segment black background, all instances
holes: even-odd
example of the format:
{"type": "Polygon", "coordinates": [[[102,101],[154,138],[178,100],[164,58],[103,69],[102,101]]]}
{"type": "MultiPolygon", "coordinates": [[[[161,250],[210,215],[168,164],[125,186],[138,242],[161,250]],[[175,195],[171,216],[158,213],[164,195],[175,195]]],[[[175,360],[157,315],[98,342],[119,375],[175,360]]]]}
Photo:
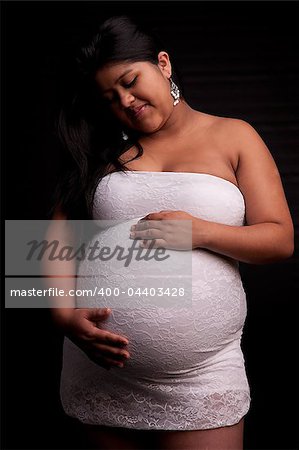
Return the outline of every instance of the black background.
{"type": "MultiPolygon", "coordinates": [[[[191,107],[211,114],[244,119],[254,126],[269,147],[279,169],[297,235],[298,229],[298,142],[298,2],[99,2],[25,2],[2,2],[2,153],[3,205],[6,219],[47,219],[59,161],[59,148],[53,132],[53,121],[61,93],[60,79],[64,59],[90,28],[111,14],[129,13],[156,27],[162,37],[174,53],[185,84],[185,95],[191,107]]],[[[278,263],[263,265],[239,264],[248,303],[248,314],[243,337],[243,349],[252,398],[251,408],[246,417],[245,449],[297,449],[296,434],[298,397],[297,344],[297,250],[293,257],[278,263]]],[[[47,310],[15,310],[2,308],[2,435],[4,448],[81,448],[79,430],[63,413],[59,400],[59,378],[61,363],[61,336],[54,330],[47,310]]]]}

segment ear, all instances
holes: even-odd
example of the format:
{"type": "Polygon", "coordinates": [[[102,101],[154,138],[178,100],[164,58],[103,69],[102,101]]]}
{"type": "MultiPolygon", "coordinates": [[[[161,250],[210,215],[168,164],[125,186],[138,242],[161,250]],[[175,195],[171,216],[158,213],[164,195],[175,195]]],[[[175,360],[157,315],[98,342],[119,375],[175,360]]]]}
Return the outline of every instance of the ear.
{"type": "Polygon", "coordinates": [[[171,65],[168,53],[164,51],[160,51],[158,55],[158,66],[165,77],[169,79],[171,76],[172,71],[171,66],[171,65]]]}

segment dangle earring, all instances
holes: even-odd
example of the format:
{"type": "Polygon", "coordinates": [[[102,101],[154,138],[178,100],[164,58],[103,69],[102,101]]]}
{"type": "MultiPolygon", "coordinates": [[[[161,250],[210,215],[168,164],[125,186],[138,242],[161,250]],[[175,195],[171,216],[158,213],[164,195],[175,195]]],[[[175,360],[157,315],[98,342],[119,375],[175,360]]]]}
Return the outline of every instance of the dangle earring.
{"type": "Polygon", "coordinates": [[[180,91],[178,87],[174,82],[170,76],[169,80],[171,84],[171,94],[174,99],[174,101],[173,105],[175,106],[179,103],[180,99],[180,91]]]}
{"type": "Polygon", "coordinates": [[[120,132],[122,133],[122,138],[124,141],[128,140],[128,136],[124,131],[120,132]]]}

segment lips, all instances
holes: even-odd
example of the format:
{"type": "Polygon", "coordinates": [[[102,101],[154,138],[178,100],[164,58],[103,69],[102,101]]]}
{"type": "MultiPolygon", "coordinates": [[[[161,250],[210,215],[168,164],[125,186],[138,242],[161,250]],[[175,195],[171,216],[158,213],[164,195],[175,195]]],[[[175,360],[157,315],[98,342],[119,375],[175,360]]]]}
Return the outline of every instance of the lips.
{"type": "Polygon", "coordinates": [[[145,109],[146,109],[147,105],[148,104],[144,104],[137,107],[133,108],[129,110],[129,114],[135,119],[141,116],[145,109]]]}

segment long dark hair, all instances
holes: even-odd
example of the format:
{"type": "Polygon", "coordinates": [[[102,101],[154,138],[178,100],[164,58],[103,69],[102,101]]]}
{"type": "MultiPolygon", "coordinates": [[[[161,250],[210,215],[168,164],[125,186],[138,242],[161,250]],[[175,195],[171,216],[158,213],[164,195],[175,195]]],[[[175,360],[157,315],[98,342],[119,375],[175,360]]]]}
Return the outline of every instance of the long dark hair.
{"type": "MultiPolygon", "coordinates": [[[[97,184],[106,173],[107,168],[114,166],[118,172],[128,170],[125,165],[119,162],[119,158],[126,150],[135,145],[139,152],[133,159],[140,157],[143,153],[142,147],[138,140],[140,136],[135,130],[126,130],[127,140],[123,139],[122,126],[113,115],[99,94],[95,82],[95,75],[97,71],[108,63],[126,61],[148,61],[154,64],[158,64],[158,53],[166,48],[157,35],[143,26],[137,24],[128,16],[115,16],[106,20],[88,42],[81,47],[73,59],[73,80],[67,80],[71,85],[68,96],[64,100],[58,115],[56,124],[57,134],[63,147],[64,157],[61,173],[56,189],[53,209],[57,207],[71,219],[92,218],[92,210],[93,198],[97,184]]],[[[176,70],[172,74],[174,80],[182,92],[182,86],[176,70]]]]}

